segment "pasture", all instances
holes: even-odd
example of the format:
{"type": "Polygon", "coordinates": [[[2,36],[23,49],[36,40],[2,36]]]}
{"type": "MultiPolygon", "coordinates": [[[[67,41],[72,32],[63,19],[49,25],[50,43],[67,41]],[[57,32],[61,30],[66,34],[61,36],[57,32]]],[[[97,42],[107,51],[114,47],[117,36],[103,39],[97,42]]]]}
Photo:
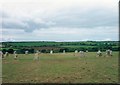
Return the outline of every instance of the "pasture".
{"type": "Polygon", "coordinates": [[[118,83],[118,52],[113,52],[113,56],[109,57],[103,57],[105,56],[100,57],[96,57],[96,52],[89,52],[84,55],[87,57],[80,57],[80,55],[79,53],[74,56],[74,53],[64,53],[66,54],[60,53],[55,53],[51,54],[47,53],[41,53],[39,56],[39,60],[33,60],[34,54],[27,54],[29,55],[22,54],[18,54],[18,59],[14,61],[13,54],[11,54],[4,60],[2,60],[2,82],[5,83],[118,83]]]}

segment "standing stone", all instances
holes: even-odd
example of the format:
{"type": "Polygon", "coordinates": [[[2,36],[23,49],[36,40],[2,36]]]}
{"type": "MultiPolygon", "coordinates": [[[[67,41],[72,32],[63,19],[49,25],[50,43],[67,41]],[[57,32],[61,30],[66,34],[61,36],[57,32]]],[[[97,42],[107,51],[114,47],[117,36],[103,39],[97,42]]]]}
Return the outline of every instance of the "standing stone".
{"type": "Polygon", "coordinates": [[[53,54],[53,51],[51,49],[50,54],[53,54]]]}
{"type": "Polygon", "coordinates": [[[14,51],[14,59],[16,60],[18,56],[19,55],[15,52],[17,51],[14,51]]]}
{"type": "Polygon", "coordinates": [[[98,49],[97,56],[98,57],[102,56],[102,52],[99,50],[98,49]]]}
{"type": "Polygon", "coordinates": [[[63,50],[63,53],[65,53],[65,50],[63,50]]]}
{"type": "Polygon", "coordinates": [[[25,51],[25,54],[28,54],[28,51],[25,51]]]}
{"type": "Polygon", "coordinates": [[[78,50],[75,50],[75,53],[78,53],[78,50]]]}

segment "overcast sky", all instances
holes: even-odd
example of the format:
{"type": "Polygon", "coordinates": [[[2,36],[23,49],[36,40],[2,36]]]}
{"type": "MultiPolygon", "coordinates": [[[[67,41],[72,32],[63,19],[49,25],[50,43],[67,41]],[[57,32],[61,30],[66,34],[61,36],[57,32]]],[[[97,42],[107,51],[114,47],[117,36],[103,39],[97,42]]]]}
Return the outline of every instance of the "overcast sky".
{"type": "Polygon", "coordinates": [[[0,0],[0,3],[2,3],[0,7],[0,24],[1,24],[0,28],[1,28],[0,32],[3,36],[0,36],[0,41],[79,41],[94,40],[92,41],[101,40],[99,41],[107,40],[111,40],[118,41],[118,35],[119,30],[118,25],[118,1],[120,0],[0,0]]]}

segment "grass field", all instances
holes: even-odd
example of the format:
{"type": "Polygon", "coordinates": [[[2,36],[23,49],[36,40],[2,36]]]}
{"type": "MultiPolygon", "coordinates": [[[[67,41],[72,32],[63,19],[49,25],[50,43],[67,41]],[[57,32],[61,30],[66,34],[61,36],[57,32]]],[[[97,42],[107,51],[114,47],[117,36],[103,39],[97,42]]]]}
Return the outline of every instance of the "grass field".
{"type": "Polygon", "coordinates": [[[74,54],[75,53],[68,53],[64,54],[60,53],[48,54],[40,54],[40,56],[39,60],[33,60],[34,55],[32,54],[24,55],[26,54],[20,54],[17,56],[19,56],[18,60],[14,60],[12,54],[8,56],[5,60],[2,61],[2,68],[3,74],[2,72],[3,83],[117,83],[118,81],[118,52],[113,52],[113,56],[111,57],[103,57],[105,56],[100,57],[96,57],[96,53],[94,52],[90,52],[86,54],[86,57],[80,57],[78,53],[75,57],[74,54]]]}

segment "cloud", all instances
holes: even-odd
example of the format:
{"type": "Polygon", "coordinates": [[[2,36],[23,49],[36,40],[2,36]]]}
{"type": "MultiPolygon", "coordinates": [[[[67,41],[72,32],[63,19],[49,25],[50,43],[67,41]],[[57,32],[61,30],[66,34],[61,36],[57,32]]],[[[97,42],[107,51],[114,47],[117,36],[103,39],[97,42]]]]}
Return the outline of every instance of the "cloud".
{"type": "Polygon", "coordinates": [[[26,40],[44,41],[48,40],[49,41],[77,41],[92,40],[118,40],[118,28],[114,27],[111,27],[114,29],[108,28],[110,27],[100,28],[100,27],[96,29],[80,28],[82,29],[76,28],[70,30],[69,28],[55,28],[43,29],[45,28],[41,29],[37,29],[32,32],[33,33],[27,32],[27,33],[22,29],[10,29],[12,30],[4,29],[2,30],[3,34],[2,33],[3,37],[2,36],[3,40],[10,40],[10,39],[15,41],[26,40]]]}
{"type": "Polygon", "coordinates": [[[78,27],[76,28],[80,27],[78,28],[83,27],[81,28],[85,27],[90,28],[94,27],[95,29],[95,27],[104,26],[102,27],[107,26],[116,26],[118,23],[118,17],[117,13],[113,14],[115,12],[107,11],[109,10],[97,9],[91,10],[86,12],[80,13],[77,11],[81,11],[77,9],[77,10],[72,9],[75,11],[69,12],[66,14],[65,15],[56,17],[54,21],[53,19],[53,22],[56,22],[56,26],[63,27],[67,27],[71,28],[78,27]]]}
{"type": "MultiPolygon", "coordinates": [[[[79,0],[74,1],[72,0],[64,2],[63,0],[61,1],[56,1],[54,0],[50,2],[49,1],[41,2],[39,6],[38,5],[37,3],[33,3],[32,5],[31,3],[25,4],[27,3],[19,4],[7,4],[3,5],[4,12],[5,11],[9,13],[7,14],[11,16],[9,17],[12,22],[14,21],[13,20],[18,19],[20,22],[28,24],[29,27],[31,31],[32,30],[30,27],[33,27],[33,31],[36,28],[47,28],[51,27],[51,25],[54,27],[67,27],[71,28],[76,27],[85,27],[92,28],[90,27],[108,26],[113,26],[117,25],[118,19],[118,12],[116,6],[114,6],[114,4],[118,5],[113,0],[108,2],[104,0],[104,1],[99,0],[95,1],[96,0],[88,1],[89,0],[82,1],[84,0],[78,1],[79,0]],[[36,21],[36,19],[42,20],[38,23],[36,21]],[[54,23],[55,24],[49,24],[49,27],[48,24],[50,22],[54,23]],[[54,1],[57,4],[58,5],[54,5],[54,1]],[[112,4],[110,6],[107,4],[109,4],[111,3],[112,4]],[[41,21],[46,23],[40,23],[41,21]],[[16,7],[15,9],[13,8],[16,7]],[[114,10],[112,9],[115,8],[114,10]],[[111,6],[113,7],[109,7],[111,6]],[[50,4],[52,5],[49,5],[50,4]],[[28,20],[25,20],[26,19],[28,20]],[[32,26],[31,25],[32,23],[32,26]]],[[[15,23],[10,23],[6,21],[3,21],[3,28],[5,27],[9,28],[10,27],[11,29],[11,24],[12,24],[12,28],[23,28],[23,25],[24,24],[18,23],[18,25],[15,23]]],[[[28,27],[25,26],[24,29],[25,29],[29,30],[28,27]]]]}
{"type": "Polygon", "coordinates": [[[110,38],[106,38],[102,41],[111,41],[111,39],[110,38]]]}
{"type": "Polygon", "coordinates": [[[18,36],[16,37],[12,37],[17,40],[21,40],[26,39],[26,40],[31,39],[35,40],[34,39],[38,40],[41,35],[40,41],[41,40],[45,40],[43,39],[49,40],[49,36],[51,36],[50,39],[57,40],[82,40],[91,39],[96,40],[98,39],[103,40],[109,38],[112,40],[118,40],[116,36],[118,33],[117,27],[118,25],[118,0],[64,0],[50,0],[52,1],[47,0],[43,1],[43,0],[36,1],[32,0],[28,0],[22,1],[24,0],[18,1],[14,0],[8,1],[10,0],[5,0],[1,2],[3,3],[2,8],[2,10],[0,7],[0,13],[2,20],[0,23],[2,23],[2,29],[7,30],[5,31],[9,34],[4,33],[4,37],[6,34],[6,37],[10,35],[14,36],[18,36]],[[18,32],[22,33],[18,35],[17,34],[18,32]],[[35,38],[32,36],[36,36],[35,38]],[[23,35],[24,32],[24,37],[23,35]],[[72,36],[70,37],[67,36],[72,36]]]}
{"type": "Polygon", "coordinates": [[[31,32],[36,29],[44,28],[57,27],[77,28],[81,28],[85,27],[89,28],[93,28],[101,26],[105,27],[106,26],[114,26],[118,25],[118,16],[116,12],[115,13],[108,10],[99,9],[95,9],[91,10],[81,13],[77,12],[80,11],[79,9],[75,10],[76,9],[72,9],[74,10],[72,13],[70,9],[68,10],[70,11],[64,14],[64,12],[59,15],[59,14],[53,17],[47,19],[43,19],[38,17],[39,18],[34,18],[30,19],[28,18],[24,18],[24,20],[22,20],[10,17],[9,18],[5,18],[5,20],[3,17],[3,24],[2,22],[3,28],[12,28],[23,29],[27,32],[31,32]]]}
{"type": "Polygon", "coordinates": [[[110,27],[106,27],[102,28],[104,27],[100,27],[96,29],[80,28],[82,29],[76,28],[72,29],[66,28],[52,28],[46,29],[36,30],[32,33],[37,35],[36,36],[37,38],[38,36],[40,40],[46,39],[50,40],[48,39],[60,41],[65,40],[63,41],[67,40],[65,41],[76,40],[80,40],[78,41],[85,40],[104,40],[106,38],[110,38],[112,40],[118,40],[118,28],[114,27],[111,27],[114,29],[108,28],[110,27]]]}
{"type": "Polygon", "coordinates": [[[36,19],[22,20],[11,18],[3,18],[2,21],[2,27],[8,29],[24,29],[24,31],[29,32],[31,32],[36,29],[43,28],[47,28],[53,25],[54,25],[54,23],[50,21],[46,22],[45,22],[38,18],[36,19]]]}

